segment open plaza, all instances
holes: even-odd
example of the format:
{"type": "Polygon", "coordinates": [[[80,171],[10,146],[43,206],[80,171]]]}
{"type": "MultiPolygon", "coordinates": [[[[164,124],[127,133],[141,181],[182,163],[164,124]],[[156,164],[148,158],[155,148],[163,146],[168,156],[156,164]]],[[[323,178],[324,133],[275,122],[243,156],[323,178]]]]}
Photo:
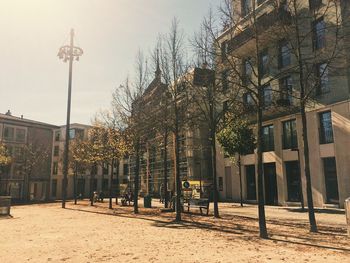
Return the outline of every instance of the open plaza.
{"type": "Polygon", "coordinates": [[[72,202],[67,203],[66,209],[62,209],[60,203],[54,203],[14,206],[11,210],[12,217],[0,217],[1,242],[0,247],[0,261],[9,263],[26,262],[180,262],[311,262],[350,262],[350,244],[346,232],[346,223],[344,210],[339,209],[317,210],[316,216],[319,227],[319,233],[309,233],[307,213],[296,208],[266,206],[267,225],[271,239],[265,240],[258,237],[257,207],[253,205],[246,205],[242,208],[237,203],[220,203],[220,219],[212,217],[212,207],[209,207],[209,216],[200,215],[199,210],[191,209],[190,213],[183,213],[183,222],[174,222],[175,214],[170,212],[166,213],[160,212],[161,204],[153,199],[152,208],[145,209],[140,199],[140,214],[134,215],[132,207],[113,204],[113,210],[108,209],[108,200],[90,207],[88,200],[82,200],[76,205],[72,202]]]}

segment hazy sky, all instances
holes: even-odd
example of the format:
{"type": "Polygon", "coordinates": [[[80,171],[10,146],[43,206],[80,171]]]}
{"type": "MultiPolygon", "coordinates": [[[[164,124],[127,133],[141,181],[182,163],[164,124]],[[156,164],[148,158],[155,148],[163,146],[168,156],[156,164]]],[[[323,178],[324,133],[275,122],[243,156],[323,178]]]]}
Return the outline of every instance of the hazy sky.
{"type": "Polygon", "coordinates": [[[57,54],[59,47],[68,43],[70,27],[75,29],[77,45],[84,49],[84,54],[78,63],[74,63],[71,122],[90,123],[91,117],[100,109],[109,108],[112,90],[124,80],[127,74],[132,72],[136,52],[140,48],[147,52],[152,48],[159,33],[167,33],[174,16],[178,17],[188,39],[198,27],[203,17],[208,11],[210,5],[216,7],[220,0],[0,0],[0,112],[5,113],[9,108],[16,117],[23,114],[25,118],[61,125],[65,124],[68,74],[68,63],[64,63],[58,59],[57,54]]]}

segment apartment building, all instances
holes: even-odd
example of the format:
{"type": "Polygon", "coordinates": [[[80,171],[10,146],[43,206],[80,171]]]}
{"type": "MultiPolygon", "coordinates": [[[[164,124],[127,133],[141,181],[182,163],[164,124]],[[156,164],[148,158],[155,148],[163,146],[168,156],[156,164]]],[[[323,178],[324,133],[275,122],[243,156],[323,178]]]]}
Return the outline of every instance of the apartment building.
{"type": "MultiPolygon", "coordinates": [[[[104,191],[105,196],[109,196],[109,188],[111,183],[114,190],[114,196],[118,188],[118,184],[122,184],[127,185],[129,181],[129,163],[128,158],[119,162],[119,167],[117,164],[113,169],[114,175],[114,179],[110,182],[110,169],[112,169],[111,165],[105,164],[92,166],[82,171],[80,170],[76,171],[72,168],[75,164],[71,163],[68,175],[67,198],[70,199],[74,198],[74,189],[76,189],[76,195],[85,198],[89,198],[91,191],[104,191]]],[[[64,147],[66,140],[65,135],[66,127],[65,125],[55,129],[52,139],[52,151],[51,176],[50,183],[51,187],[50,196],[51,199],[62,199],[63,159],[64,147]]],[[[70,125],[69,137],[71,141],[78,139],[88,140],[89,136],[89,131],[93,126],[75,123],[74,123],[70,125]]]]}
{"type": "MultiPolygon", "coordinates": [[[[293,34],[290,30],[286,37],[278,28],[290,26],[296,13],[291,12],[290,1],[246,0],[232,0],[236,22],[234,28],[228,28],[219,38],[223,53],[222,66],[225,70],[225,58],[235,57],[241,59],[241,71],[245,76],[259,71],[261,83],[265,86],[263,94],[265,108],[263,114],[264,121],[263,126],[264,194],[266,205],[300,205],[302,196],[306,204],[306,186],[301,117],[299,113],[298,95],[300,91],[299,73],[295,70],[298,61],[293,52],[293,34]],[[253,57],[256,40],[253,30],[259,30],[260,44],[259,63],[253,57]]],[[[349,56],[348,52],[341,53],[341,50],[348,50],[350,41],[348,29],[345,25],[349,23],[349,6],[343,1],[309,0],[300,0],[297,7],[304,13],[301,31],[305,33],[302,49],[303,55],[308,55],[311,70],[306,67],[303,69],[310,79],[310,85],[317,84],[307,104],[307,123],[310,153],[311,180],[314,205],[320,207],[343,207],[345,199],[350,196],[350,155],[348,149],[350,145],[350,89],[349,56]],[[334,33],[336,29],[340,29],[341,39],[336,47],[334,33]],[[327,59],[331,49],[339,52],[339,56],[327,59]],[[338,27],[334,21],[340,22],[338,27]]],[[[222,199],[239,200],[240,194],[238,168],[220,153],[217,157],[220,194],[222,199]]],[[[242,191],[245,202],[257,202],[256,152],[241,157],[242,181],[242,191]]],[[[252,94],[244,92],[242,99],[243,103],[249,106],[252,102],[252,94]]]]}
{"type": "MultiPolygon", "coordinates": [[[[171,107],[171,101],[167,85],[162,83],[160,69],[158,68],[155,73],[155,77],[137,103],[141,108],[144,133],[142,137],[140,165],[140,189],[141,195],[146,194],[150,194],[154,196],[159,196],[161,184],[164,184],[164,170],[167,169],[167,188],[174,193],[175,189],[174,160],[174,137],[173,130],[174,116],[171,107]],[[165,153],[166,151],[166,166],[164,160],[165,153]]],[[[185,112],[181,112],[179,120],[180,133],[179,131],[179,156],[180,176],[182,181],[191,181],[192,187],[198,189],[201,187],[203,195],[208,195],[212,184],[211,165],[211,154],[209,145],[208,128],[204,125],[192,125],[190,121],[182,118],[185,112]]],[[[134,176],[133,170],[135,165],[134,158],[131,158],[131,181],[133,184],[134,176]]],[[[184,82],[181,88],[190,88],[184,82]]],[[[191,72],[192,75],[196,73],[191,72]]]]}
{"type": "Polygon", "coordinates": [[[51,165],[51,155],[53,131],[57,126],[27,119],[20,117],[13,116],[9,110],[6,114],[0,114],[0,142],[4,143],[10,155],[12,160],[10,164],[4,167],[0,167],[0,195],[10,195],[14,201],[22,202],[25,201],[43,201],[49,199],[51,165]]]}

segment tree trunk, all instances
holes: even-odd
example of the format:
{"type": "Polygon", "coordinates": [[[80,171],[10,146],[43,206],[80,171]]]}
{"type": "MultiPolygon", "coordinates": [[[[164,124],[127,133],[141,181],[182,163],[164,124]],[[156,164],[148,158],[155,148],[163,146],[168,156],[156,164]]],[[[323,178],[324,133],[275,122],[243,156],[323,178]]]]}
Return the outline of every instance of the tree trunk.
{"type": "Polygon", "coordinates": [[[116,196],[116,205],[118,205],[118,199],[120,192],[119,176],[119,173],[120,163],[119,159],[115,161],[117,162],[116,165],[117,163],[116,168],[116,181],[117,185],[116,196]]]}
{"type": "Polygon", "coordinates": [[[139,164],[140,154],[140,141],[141,140],[137,139],[135,150],[136,154],[135,159],[135,166],[134,185],[134,213],[137,214],[139,213],[138,208],[138,204],[139,180],[139,170],[140,162],[139,164]]]}
{"type": "MultiPolygon", "coordinates": [[[[300,110],[302,122],[302,135],[304,151],[305,170],[306,184],[307,199],[308,207],[308,211],[310,227],[310,232],[317,232],[317,226],[314,212],[312,192],[311,183],[310,166],[309,155],[309,150],[307,128],[307,122],[305,108],[305,88],[306,88],[304,80],[304,71],[303,60],[304,60],[301,48],[302,42],[299,25],[298,16],[295,16],[295,28],[296,40],[297,50],[296,48],[297,55],[299,75],[300,95],[300,110]]],[[[298,4],[296,0],[293,1],[294,12],[297,14],[298,10],[297,9],[298,4]]]]}
{"type": "Polygon", "coordinates": [[[168,201],[169,203],[168,196],[168,179],[167,162],[167,153],[168,133],[167,129],[165,129],[164,134],[164,153],[163,162],[164,172],[163,170],[164,176],[164,188],[163,186],[164,192],[164,207],[167,208],[168,208],[168,201]]]}
{"type": "Polygon", "coordinates": [[[94,169],[91,169],[91,173],[90,184],[90,205],[93,206],[94,188],[93,190],[94,175],[92,170],[94,169]]]}
{"type": "Polygon", "coordinates": [[[77,202],[77,162],[75,162],[75,166],[74,177],[73,184],[74,182],[74,203],[76,206],[77,202]]]}
{"type": "Polygon", "coordinates": [[[112,209],[112,196],[113,190],[112,185],[113,187],[112,181],[113,181],[114,165],[114,158],[112,158],[111,165],[110,179],[109,192],[109,209],[112,209]]]}
{"type": "Polygon", "coordinates": [[[213,185],[213,196],[214,212],[214,216],[215,218],[219,218],[218,199],[218,192],[217,181],[216,162],[216,140],[215,131],[211,131],[211,151],[212,167],[213,185]]]}
{"type": "Polygon", "coordinates": [[[239,175],[240,191],[240,204],[242,208],[243,206],[243,200],[242,185],[242,178],[241,163],[241,156],[242,155],[238,154],[238,163],[237,163],[239,171],[239,175]]]}
{"type": "Polygon", "coordinates": [[[317,227],[314,209],[311,182],[310,168],[309,153],[308,139],[307,130],[307,122],[305,109],[305,105],[302,101],[300,110],[302,121],[302,135],[303,139],[305,167],[306,185],[307,198],[308,208],[308,212],[310,227],[310,232],[317,232],[317,227]]]}
{"type": "Polygon", "coordinates": [[[177,125],[176,125],[174,133],[174,160],[175,164],[174,166],[175,172],[174,170],[175,178],[176,200],[176,221],[181,221],[181,180],[180,175],[179,154],[179,140],[178,129],[177,125]]]}
{"type": "Polygon", "coordinates": [[[263,106],[261,105],[262,97],[262,87],[259,87],[258,92],[258,104],[259,104],[257,108],[257,164],[258,186],[258,207],[259,221],[259,225],[260,237],[265,239],[269,237],[268,236],[266,225],[265,210],[264,204],[265,204],[264,198],[263,185],[263,165],[262,138],[263,134],[262,133],[262,111],[263,106]]]}

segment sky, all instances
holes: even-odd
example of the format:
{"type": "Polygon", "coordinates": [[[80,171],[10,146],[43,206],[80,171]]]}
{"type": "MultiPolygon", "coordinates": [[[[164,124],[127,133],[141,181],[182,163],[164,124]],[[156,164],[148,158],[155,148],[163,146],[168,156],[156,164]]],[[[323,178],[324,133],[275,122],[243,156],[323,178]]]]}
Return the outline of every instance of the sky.
{"type": "Polygon", "coordinates": [[[84,53],[79,62],[74,62],[73,71],[73,82],[71,123],[78,123],[89,124],[96,112],[110,107],[112,91],[121,84],[128,74],[132,74],[137,50],[142,49],[146,54],[154,47],[158,34],[168,32],[173,18],[177,16],[188,40],[198,28],[203,18],[207,14],[210,7],[216,8],[221,0],[0,0],[0,112],[4,113],[9,109],[15,117],[23,114],[25,118],[57,125],[65,125],[67,103],[68,63],[63,63],[56,55],[61,46],[69,43],[69,32],[72,27],[76,33],[75,44],[83,49],[84,53]]]}

